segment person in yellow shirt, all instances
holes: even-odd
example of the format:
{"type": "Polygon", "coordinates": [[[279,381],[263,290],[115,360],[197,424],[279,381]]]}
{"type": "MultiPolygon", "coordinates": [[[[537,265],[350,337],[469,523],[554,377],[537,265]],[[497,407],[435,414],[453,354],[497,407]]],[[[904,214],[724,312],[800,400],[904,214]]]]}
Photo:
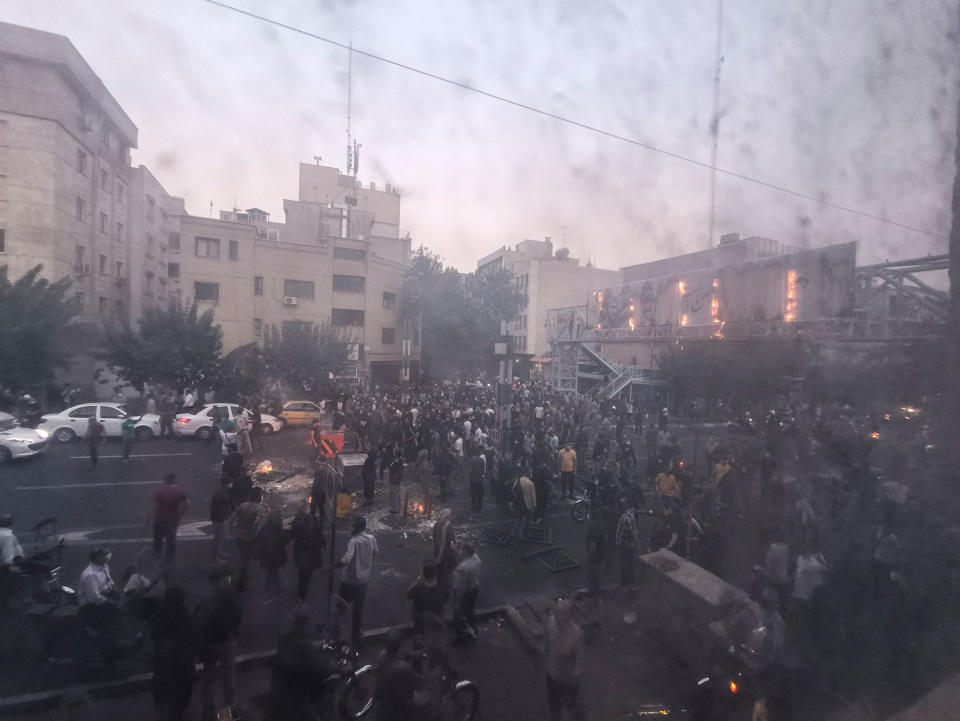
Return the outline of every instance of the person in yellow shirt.
{"type": "Polygon", "coordinates": [[[679,497],[679,483],[675,475],[672,470],[668,468],[660,472],[656,477],[655,482],[658,495],[662,496],[679,497]]]}
{"type": "Polygon", "coordinates": [[[559,451],[558,455],[561,483],[561,496],[569,499],[573,497],[573,491],[575,475],[577,463],[577,453],[572,447],[572,443],[567,443],[564,448],[559,451]]]}

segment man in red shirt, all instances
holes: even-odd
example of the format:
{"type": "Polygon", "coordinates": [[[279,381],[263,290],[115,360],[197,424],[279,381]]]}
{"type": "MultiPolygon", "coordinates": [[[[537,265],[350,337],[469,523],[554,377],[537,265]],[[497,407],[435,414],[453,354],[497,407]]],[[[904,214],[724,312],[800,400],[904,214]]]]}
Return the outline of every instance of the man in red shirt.
{"type": "Polygon", "coordinates": [[[152,513],[154,540],[154,552],[159,555],[166,540],[166,563],[173,563],[175,554],[175,545],[177,530],[180,520],[189,507],[189,500],[184,489],[176,483],[176,473],[168,473],[164,479],[164,484],[154,492],[152,513]]]}

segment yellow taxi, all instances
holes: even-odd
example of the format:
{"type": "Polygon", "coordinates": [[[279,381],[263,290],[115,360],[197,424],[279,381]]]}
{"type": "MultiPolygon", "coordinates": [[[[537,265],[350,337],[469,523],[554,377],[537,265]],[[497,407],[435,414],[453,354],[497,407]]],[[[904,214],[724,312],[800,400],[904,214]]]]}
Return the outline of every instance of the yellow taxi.
{"type": "Polygon", "coordinates": [[[290,401],[284,404],[278,418],[286,425],[310,425],[314,419],[322,419],[325,412],[323,405],[310,401],[290,401]]]}

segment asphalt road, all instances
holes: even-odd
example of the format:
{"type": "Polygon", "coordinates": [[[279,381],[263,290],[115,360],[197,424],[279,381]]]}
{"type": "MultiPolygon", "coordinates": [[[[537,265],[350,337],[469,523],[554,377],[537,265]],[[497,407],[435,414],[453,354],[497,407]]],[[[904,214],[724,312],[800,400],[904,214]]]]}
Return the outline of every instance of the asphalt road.
{"type": "MultiPolygon", "coordinates": [[[[118,581],[125,568],[141,561],[156,572],[147,520],[152,494],[168,471],[176,472],[192,503],[178,535],[178,555],[171,577],[187,590],[189,604],[198,602],[206,592],[212,546],[208,521],[209,499],[219,477],[220,451],[216,445],[190,440],[154,440],[135,445],[131,460],[124,463],[118,441],[103,444],[98,467],[93,470],[82,444],[54,445],[44,457],[0,466],[0,509],[15,514],[15,529],[26,547],[30,539],[29,527],[42,518],[54,515],[58,520],[58,535],[67,539],[63,559],[63,582],[75,585],[93,547],[109,544],[113,551],[112,572],[118,581]]],[[[487,527],[510,528],[513,520],[489,501],[479,514],[470,513],[468,491],[462,482],[454,484],[449,503],[460,540],[473,539],[484,562],[479,606],[490,606],[552,591],[570,591],[586,586],[582,567],[554,573],[535,559],[524,560],[523,555],[546,547],[540,544],[514,542],[506,546],[483,543],[479,537],[487,527]]],[[[387,511],[386,485],[380,484],[372,507],[358,507],[354,512],[366,515],[380,546],[364,614],[364,627],[371,628],[407,622],[411,616],[406,591],[420,573],[422,561],[431,554],[430,523],[423,515],[408,518],[400,529],[387,511]]],[[[21,693],[74,681],[142,670],[143,660],[130,659],[115,671],[61,668],[52,673],[39,664],[41,625],[9,613],[0,620],[0,668],[13,670],[0,676],[0,695],[21,693]]],[[[256,567],[244,600],[243,652],[271,648],[288,623],[295,604],[295,570],[290,563],[282,572],[286,586],[276,598],[268,599],[262,590],[263,574],[256,567]]],[[[298,502],[309,495],[308,449],[305,431],[289,429],[265,439],[265,448],[247,461],[270,460],[278,469],[307,472],[268,489],[266,502],[290,518],[298,502]]],[[[574,562],[583,562],[583,526],[572,523],[566,502],[559,502],[551,508],[547,524],[553,545],[562,545],[574,562]]],[[[328,577],[316,577],[308,600],[319,618],[325,614],[328,577]]],[[[343,552],[350,520],[338,521],[336,558],[343,552]]],[[[412,504],[420,501],[418,484],[408,479],[403,490],[412,504]]]]}

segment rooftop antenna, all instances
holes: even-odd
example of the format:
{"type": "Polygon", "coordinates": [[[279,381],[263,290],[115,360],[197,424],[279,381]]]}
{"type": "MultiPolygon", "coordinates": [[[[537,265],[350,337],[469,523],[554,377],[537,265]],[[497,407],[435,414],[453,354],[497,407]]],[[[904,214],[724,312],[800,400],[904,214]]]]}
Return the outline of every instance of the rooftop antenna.
{"type": "Polygon", "coordinates": [[[322,161],[322,156],[318,155],[314,155],[313,158],[315,161],[317,166],[319,166],[321,159],[322,161]]]}
{"type": "Polygon", "coordinates": [[[347,141],[347,164],[346,166],[347,174],[352,176],[356,179],[359,166],[359,149],[363,146],[355,141],[351,136],[352,106],[352,30],[348,50],[348,86],[347,109],[347,125],[346,129],[347,141]]]}
{"type": "Polygon", "coordinates": [[[209,214],[212,219],[213,211],[213,207],[214,205],[212,199],[209,204],[209,214]]]}
{"type": "Polygon", "coordinates": [[[708,228],[708,249],[713,247],[713,240],[715,228],[716,212],[716,191],[717,171],[716,167],[718,147],[720,115],[719,114],[719,104],[721,69],[723,61],[722,46],[723,0],[717,0],[717,29],[715,59],[715,68],[713,102],[713,112],[711,122],[711,131],[713,138],[710,167],[711,173],[709,199],[708,228]]]}

